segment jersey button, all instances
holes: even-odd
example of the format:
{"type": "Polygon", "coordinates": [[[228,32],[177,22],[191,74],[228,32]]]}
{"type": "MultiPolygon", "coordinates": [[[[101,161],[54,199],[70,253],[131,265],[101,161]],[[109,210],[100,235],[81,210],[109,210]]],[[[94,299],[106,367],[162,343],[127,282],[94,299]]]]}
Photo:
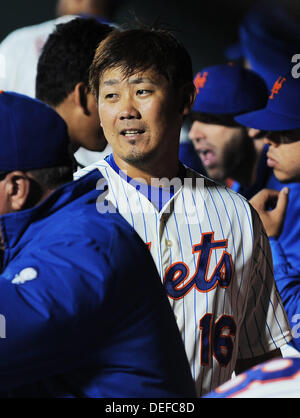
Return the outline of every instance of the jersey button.
{"type": "Polygon", "coordinates": [[[166,246],[168,247],[172,247],[173,244],[171,240],[166,240],[166,246]]]}

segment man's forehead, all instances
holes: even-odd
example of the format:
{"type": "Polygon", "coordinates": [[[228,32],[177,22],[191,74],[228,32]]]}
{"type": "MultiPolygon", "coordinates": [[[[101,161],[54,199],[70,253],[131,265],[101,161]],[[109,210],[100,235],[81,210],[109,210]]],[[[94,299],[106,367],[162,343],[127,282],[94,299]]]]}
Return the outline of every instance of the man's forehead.
{"type": "Polygon", "coordinates": [[[144,70],[129,71],[124,67],[114,67],[104,71],[100,81],[101,86],[112,85],[124,82],[131,84],[147,83],[158,84],[166,83],[166,79],[154,69],[152,68],[144,70]]]}

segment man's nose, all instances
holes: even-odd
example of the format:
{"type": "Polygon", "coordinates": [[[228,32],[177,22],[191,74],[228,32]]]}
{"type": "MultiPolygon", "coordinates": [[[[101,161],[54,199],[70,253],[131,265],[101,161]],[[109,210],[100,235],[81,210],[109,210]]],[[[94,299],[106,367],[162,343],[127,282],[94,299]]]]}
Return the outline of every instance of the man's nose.
{"type": "Polygon", "coordinates": [[[131,119],[140,119],[141,117],[141,115],[139,111],[132,100],[129,98],[124,100],[123,100],[121,104],[121,109],[119,115],[120,120],[131,119]]]}

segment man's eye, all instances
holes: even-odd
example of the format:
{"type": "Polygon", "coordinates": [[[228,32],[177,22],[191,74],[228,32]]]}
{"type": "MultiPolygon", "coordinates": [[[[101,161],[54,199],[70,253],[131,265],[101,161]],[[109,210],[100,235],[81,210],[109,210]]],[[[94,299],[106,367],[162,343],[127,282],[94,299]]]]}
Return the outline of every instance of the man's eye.
{"type": "Polygon", "coordinates": [[[110,93],[105,95],[105,99],[109,99],[108,100],[117,98],[117,94],[113,93],[110,93]]]}
{"type": "Polygon", "coordinates": [[[144,95],[152,93],[152,92],[151,90],[143,89],[139,89],[137,92],[138,95],[144,95]]]}

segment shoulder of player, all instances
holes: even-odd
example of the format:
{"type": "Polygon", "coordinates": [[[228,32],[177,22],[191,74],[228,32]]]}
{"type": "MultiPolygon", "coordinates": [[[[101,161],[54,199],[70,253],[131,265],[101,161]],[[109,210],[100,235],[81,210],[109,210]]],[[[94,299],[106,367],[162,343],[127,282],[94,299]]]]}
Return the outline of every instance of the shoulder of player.
{"type": "Polygon", "coordinates": [[[54,19],[42,22],[37,24],[25,26],[14,30],[7,35],[2,41],[1,46],[18,43],[24,45],[25,41],[27,42],[32,39],[33,41],[37,38],[48,35],[54,30],[56,25],[61,23],[65,23],[71,20],[77,16],[69,15],[68,16],[64,16],[54,19]]]}
{"type": "Polygon", "coordinates": [[[248,200],[243,196],[224,185],[201,174],[187,167],[186,168],[186,177],[189,179],[198,179],[203,181],[195,181],[195,187],[202,187],[211,194],[215,195],[219,195],[227,200],[228,198],[235,202],[242,202],[245,207],[250,207],[248,200]]]}
{"type": "Polygon", "coordinates": [[[96,200],[98,192],[93,190],[85,195],[87,199],[81,200],[75,205],[71,204],[61,208],[56,212],[43,219],[38,219],[29,226],[25,240],[20,239],[20,245],[26,244],[24,248],[25,253],[31,253],[33,248],[38,248],[48,252],[48,248],[55,249],[54,252],[64,254],[65,258],[72,261],[74,254],[80,254],[85,258],[90,254],[93,258],[92,254],[107,258],[111,265],[117,264],[117,261],[120,254],[129,254],[130,251],[137,250],[139,240],[141,247],[142,242],[139,238],[134,230],[112,205],[108,213],[98,213],[96,206],[96,200]],[[30,237],[30,241],[27,242],[28,237],[30,237]]]}
{"type": "Polygon", "coordinates": [[[77,180],[93,170],[98,169],[101,171],[102,168],[106,168],[110,167],[108,163],[104,160],[100,160],[98,161],[93,163],[87,166],[76,171],[73,176],[74,180],[77,180]]]}

